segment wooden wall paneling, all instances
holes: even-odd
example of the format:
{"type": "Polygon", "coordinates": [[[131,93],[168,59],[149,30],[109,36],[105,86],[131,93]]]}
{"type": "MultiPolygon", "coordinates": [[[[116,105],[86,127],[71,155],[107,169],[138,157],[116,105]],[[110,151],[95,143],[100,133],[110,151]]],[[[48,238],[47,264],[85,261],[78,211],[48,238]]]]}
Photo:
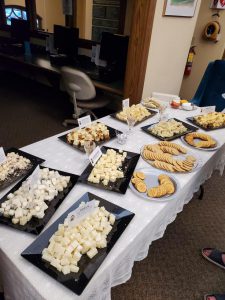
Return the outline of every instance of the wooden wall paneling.
{"type": "Polygon", "coordinates": [[[30,21],[30,28],[32,31],[37,30],[36,13],[36,0],[25,0],[28,21],[30,21]]]}
{"type": "Polygon", "coordinates": [[[143,89],[147,62],[153,23],[154,16],[155,12],[156,0],[137,0],[139,1],[134,1],[134,3],[131,33],[130,38],[128,52],[126,72],[125,78],[124,97],[126,98],[130,97],[130,103],[134,104],[139,102],[142,96],[143,89]]]}

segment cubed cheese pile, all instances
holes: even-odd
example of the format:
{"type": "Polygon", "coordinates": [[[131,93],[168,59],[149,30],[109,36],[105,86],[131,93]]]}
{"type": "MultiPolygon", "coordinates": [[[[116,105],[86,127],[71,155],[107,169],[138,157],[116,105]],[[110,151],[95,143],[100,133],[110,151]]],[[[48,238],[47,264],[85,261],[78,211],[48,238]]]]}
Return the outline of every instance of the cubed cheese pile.
{"type": "MultiPolygon", "coordinates": [[[[115,216],[107,211],[104,207],[97,207],[94,211],[83,219],[76,226],[70,226],[67,219],[65,220],[64,224],[59,224],[58,229],[50,239],[49,246],[42,251],[42,258],[49,263],[59,271],[66,275],[72,272],[78,273],[79,269],[78,263],[83,255],[86,254],[91,260],[98,252],[97,248],[105,248],[107,245],[107,236],[110,232],[115,221],[115,216]]],[[[81,205],[85,205],[82,202],[81,205]]]]}
{"type": "Polygon", "coordinates": [[[68,141],[73,144],[77,146],[83,146],[85,141],[93,141],[98,142],[104,140],[109,139],[109,131],[106,125],[100,122],[96,122],[84,128],[80,129],[76,129],[69,133],[68,132],[67,139],[68,141]]]}
{"type": "Polygon", "coordinates": [[[136,122],[141,121],[146,117],[150,116],[151,114],[143,105],[139,104],[135,105],[131,105],[133,106],[125,108],[120,112],[116,114],[117,118],[123,121],[127,121],[127,116],[128,114],[132,116],[136,121],[136,122]]]}
{"type": "Polygon", "coordinates": [[[16,173],[26,169],[31,165],[31,161],[28,159],[14,152],[11,152],[6,155],[6,161],[1,164],[0,165],[0,183],[6,180],[11,176],[16,173]]]}
{"type": "Polygon", "coordinates": [[[181,134],[187,131],[188,129],[184,126],[182,122],[177,121],[173,119],[171,119],[167,121],[162,121],[158,123],[155,125],[149,127],[148,130],[154,134],[158,136],[165,137],[171,137],[177,134],[181,134]]]}
{"type": "Polygon", "coordinates": [[[212,112],[207,114],[195,116],[194,119],[199,124],[206,128],[210,127],[215,128],[225,125],[225,113],[219,112],[212,112]]]}
{"type": "Polygon", "coordinates": [[[107,154],[102,154],[101,158],[98,161],[92,170],[88,178],[88,181],[94,183],[98,183],[102,182],[106,187],[110,182],[115,182],[116,180],[120,178],[124,178],[124,173],[121,168],[124,161],[127,155],[127,152],[123,152],[119,153],[116,151],[112,149],[108,149],[106,153],[107,154]]]}
{"type": "Polygon", "coordinates": [[[13,193],[8,194],[7,198],[8,200],[4,201],[0,206],[0,212],[4,217],[11,218],[13,224],[17,224],[24,225],[28,223],[32,219],[30,218],[35,217],[41,219],[45,216],[45,211],[48,207],[45,201],[50,201],[54,199],[63,189],[67,187],[70,180],[70,176],[63,176],[58,173],[58,171],[51,171],[47,168],[43,168],[45,169],[40,169],[40,177],[37,183],[30,189],[27,188],[26,182],[17,190],[13,193]]]}

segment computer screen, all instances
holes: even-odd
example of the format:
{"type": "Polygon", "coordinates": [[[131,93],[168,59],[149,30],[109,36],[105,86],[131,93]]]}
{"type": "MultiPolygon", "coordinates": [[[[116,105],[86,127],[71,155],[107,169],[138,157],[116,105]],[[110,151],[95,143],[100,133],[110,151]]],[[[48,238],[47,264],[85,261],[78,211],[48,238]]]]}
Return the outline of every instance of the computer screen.
{"type": "Polygon", "coordinates": [[[59,54],[65,54],[69,56],[70,57],[76,57],[77,55],[78,49],[79,29],[77,28],[61,26],[62,25],[54,25],[54,45],[55,49],[57,49],[59,54]]]}
{"type": "Polygon", "coordinates": [[[12,18],[11,21],[11,27],[10,29],[11,33],[11,37],[15,39],[18,43],[19,42],[29,41],[30,37],[30,25],[29,21],[25,20],[18,19],[12,18]]]}
{"type": "Polygon", "coordinates": [[[110,32],[102,32],[101,46],[100,51],[100,59],[106,60],[107,62],[112,63],[115,61],[118,62],[126,61],[128,48],[129,38],[128,36],[121,35],[109,33],[110,32]]]}
{"type": "Polygon", "coordinates": [[[107,61],[108,65],[115,65],[121,75],[124,75],[126,67],[127,54],[128,50],[129,37],[127,36],[109,33],[110,32],[103,32],[102,35],[101,43],[100,52],[99,58],[107,61]]]}

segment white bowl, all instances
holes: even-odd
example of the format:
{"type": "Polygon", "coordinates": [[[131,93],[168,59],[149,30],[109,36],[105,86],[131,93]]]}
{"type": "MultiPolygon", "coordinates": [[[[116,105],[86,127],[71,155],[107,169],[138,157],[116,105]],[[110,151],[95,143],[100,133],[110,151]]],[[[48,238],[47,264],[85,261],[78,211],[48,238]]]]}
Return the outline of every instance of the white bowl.
{"type": "Polygon", "coordinates": [[[186,110],[193,110],[193,107],[191,103],[183,103],[182,106],[183,109],[186,110]]]}

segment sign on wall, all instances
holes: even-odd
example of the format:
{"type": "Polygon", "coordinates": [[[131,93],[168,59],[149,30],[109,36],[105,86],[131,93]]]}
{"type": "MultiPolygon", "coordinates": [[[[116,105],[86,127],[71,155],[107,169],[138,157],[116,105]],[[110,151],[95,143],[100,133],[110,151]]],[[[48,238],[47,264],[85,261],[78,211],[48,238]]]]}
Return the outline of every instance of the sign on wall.
{"type": "Polygon", "coordinates": [[[172,16],[189,17],[193,17],[194,15],[197,3],[198,0],[165,0],[164,15],[165,16],[172,16]]]}

